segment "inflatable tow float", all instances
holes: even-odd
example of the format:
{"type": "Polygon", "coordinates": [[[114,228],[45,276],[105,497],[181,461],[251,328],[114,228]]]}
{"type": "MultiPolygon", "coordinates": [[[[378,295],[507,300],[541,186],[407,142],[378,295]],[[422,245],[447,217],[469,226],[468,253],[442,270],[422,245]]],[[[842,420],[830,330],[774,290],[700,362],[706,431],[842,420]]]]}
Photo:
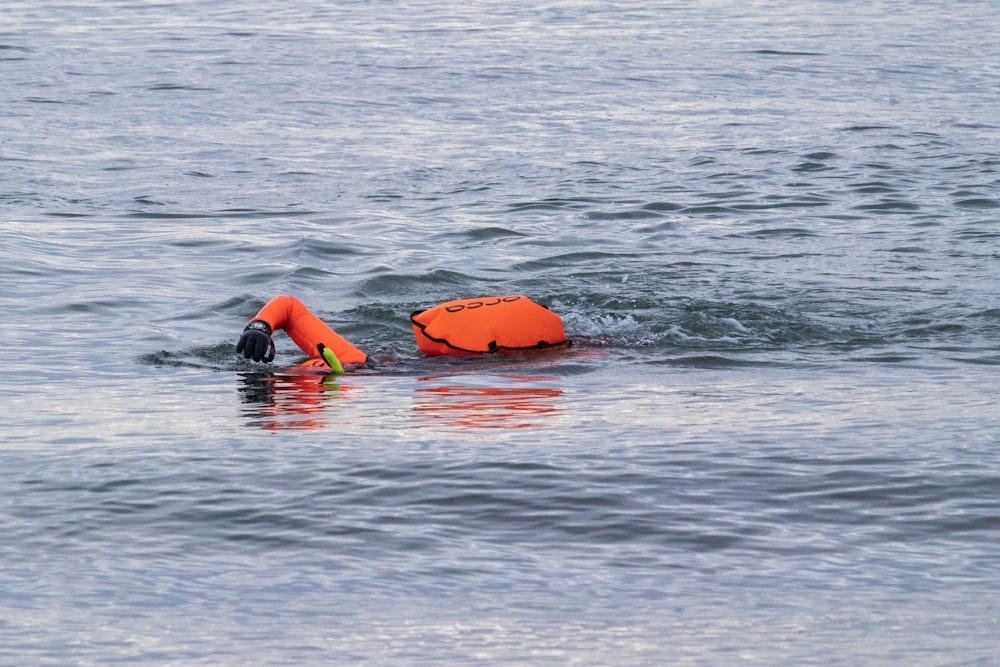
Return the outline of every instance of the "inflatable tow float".
{"type": "Polygon", "coordinates": [[[427,355],[478,355],[564,348],[570,346],[570,341],[565,337],[561,317],[522,295],[513,295],[449,301],[411,315],[410,319],[419,350],[427,355]]]}
{"type": "MultiPolygon", "coordinates": [[[[571,346],[571,341],[566,338],[560,316],[522,295],[509,295],[452,300],[412,314],[410,320],[419,350],[426,355],[476,356],[565,349],[571,346]]],[[[254,361],[271,361],[274,356],[272,332],[281,329],[311,358],[299,366],[305,370],[343,373],[343,364],[364,364],[368,358],[366,354],[348,342],[323,322],[295,297],[283,295],[272,299],[250,320],[237,346],[237,352],[254,361]]]]}

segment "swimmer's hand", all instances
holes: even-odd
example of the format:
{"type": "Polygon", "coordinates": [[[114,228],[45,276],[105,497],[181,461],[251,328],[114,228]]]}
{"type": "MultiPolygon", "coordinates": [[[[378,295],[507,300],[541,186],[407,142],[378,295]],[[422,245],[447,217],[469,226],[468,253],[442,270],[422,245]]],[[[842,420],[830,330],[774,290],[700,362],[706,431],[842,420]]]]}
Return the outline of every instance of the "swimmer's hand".
{"type": "Polygon", "coordinates": [[[245,328],[237,344],[236,349],[237,354],[242,353],[245,358],[255,361],[271,362],[275,355],[275,347],[271,337],[272,331],[271,326],[263,320],[252,320],[245,328]]]}

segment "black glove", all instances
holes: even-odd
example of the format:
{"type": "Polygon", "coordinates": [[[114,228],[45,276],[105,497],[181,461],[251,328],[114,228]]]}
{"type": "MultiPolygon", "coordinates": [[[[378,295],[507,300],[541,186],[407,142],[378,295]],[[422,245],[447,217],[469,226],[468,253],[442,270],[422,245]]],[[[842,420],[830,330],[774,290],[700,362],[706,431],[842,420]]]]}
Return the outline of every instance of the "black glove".
{"type": "Polygon", "coordinates": [[[245,327],[244,331],[237,344],[236,349],[237,354],[242,352],[245,358],[256,361],[271,362],[275,355],[275,347],[271,337],[272,331],[271,326],[263,320],[253,320],[245,327]]]}

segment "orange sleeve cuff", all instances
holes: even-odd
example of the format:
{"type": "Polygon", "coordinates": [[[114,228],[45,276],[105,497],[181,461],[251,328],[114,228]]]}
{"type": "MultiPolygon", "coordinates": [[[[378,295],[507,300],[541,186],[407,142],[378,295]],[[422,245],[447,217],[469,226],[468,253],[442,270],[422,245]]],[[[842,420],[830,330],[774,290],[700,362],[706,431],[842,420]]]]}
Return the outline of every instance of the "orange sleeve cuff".
{"type": "Polygon", "coordinates": [[[321,357],[317,346],[321,343],[334,352],[341,363],[364,363],[367,359],[367,355],[349,343],[312,313],[304,304],[295,297],[283,295],[271,299],[257,314],[253,319],[266,321],[274,330],[283,329],[290,338],[298,345],[301,350],[311,357],[321,357]]]}

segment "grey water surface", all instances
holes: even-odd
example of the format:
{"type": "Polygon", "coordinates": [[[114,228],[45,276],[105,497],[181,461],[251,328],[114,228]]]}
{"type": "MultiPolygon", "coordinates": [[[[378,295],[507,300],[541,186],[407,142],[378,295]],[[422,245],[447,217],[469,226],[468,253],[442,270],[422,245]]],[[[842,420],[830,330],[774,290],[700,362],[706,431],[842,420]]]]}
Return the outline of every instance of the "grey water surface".
{"type": "Polygon", "coordinates": [[[992,0],[744,2],[321,0],[97,1],[6,0],[0,13],[0,510],[0,665],[486,665],[1000,665],[1000,13],[992,0]],[[434,359],[418,355],[407,316],[448,298],[525,293],[560,314],[575,347],[562,353],[510,358],[434,359]],[[276,294],[294,294],[379,364],[335,379],[292,373],[302,353],[280,333],[274,365],[237,358],[233,346],[246,320],[276,294]]]}

